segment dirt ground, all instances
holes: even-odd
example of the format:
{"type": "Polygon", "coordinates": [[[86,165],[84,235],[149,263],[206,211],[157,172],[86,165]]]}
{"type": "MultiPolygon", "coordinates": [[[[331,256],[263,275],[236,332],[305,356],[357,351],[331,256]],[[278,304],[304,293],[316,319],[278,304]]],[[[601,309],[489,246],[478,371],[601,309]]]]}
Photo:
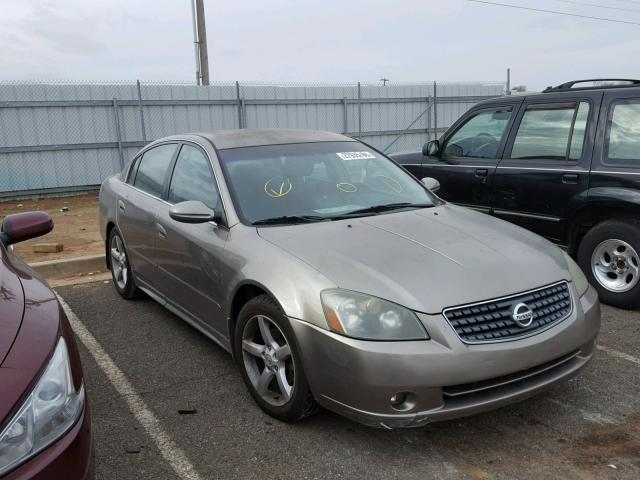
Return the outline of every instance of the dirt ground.
{"type": "Polygon", "coordinates": [[[54,219],[54,230],[46,236],[27,241],[16,245],[16,252],[28,263],[81,256],[104,254],[104,247],[99,233],[97,191],[81,196],[50,198],[4,202],[0,202],[0,219],[9,214],[39,210],[48,212],[54,219]],[[64,247],[63,251],[56,253],[33,253],[33,244],[44,242],[49,243],[61,242],[64,247]],[[65,207],[69,208],[67,212],[60,212],[65,207]]]}

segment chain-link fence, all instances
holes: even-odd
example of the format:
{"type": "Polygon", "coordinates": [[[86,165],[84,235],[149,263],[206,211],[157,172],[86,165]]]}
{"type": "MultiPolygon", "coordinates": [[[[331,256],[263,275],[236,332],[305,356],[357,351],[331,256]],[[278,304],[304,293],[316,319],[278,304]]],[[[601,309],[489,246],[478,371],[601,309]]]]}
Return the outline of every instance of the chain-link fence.
{"type": "Polygon", "coordinates": [[[0,83],[0,199],[39,194],[50,194],[85,190],[99,184],[109,175],[118,171],[142,147],[150,141],[172,134],[238,128],[301,128],[333,131],[356,137],[387,153],[420,149],[424,142],[438,136],[471,106],[481,100],[504,94],[505,84],[498,82],[451,83],[376,84],[360,83],[342,84],[302,83],[270,84],[254,82],[217,83],[207,87],[169,82],[89,83],[0,83]]]}

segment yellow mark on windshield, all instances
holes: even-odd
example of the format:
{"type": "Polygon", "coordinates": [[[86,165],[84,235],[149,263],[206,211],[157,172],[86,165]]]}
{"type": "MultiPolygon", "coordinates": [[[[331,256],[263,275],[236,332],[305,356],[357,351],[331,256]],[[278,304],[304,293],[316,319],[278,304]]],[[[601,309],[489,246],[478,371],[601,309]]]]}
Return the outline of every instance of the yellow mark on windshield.
{"type": "Polygon", "coordinates": [[[336,185],[337,189],[347,193],[352,193],[358,191],[357,187],[353,184],[346,182],[341,182],[336,185]]]}
{"type": "Polygon", "coordinates": [[[285,196],[291,192],[293,188],[291,181],[287,178],[271,178],[265,183],[264,188],[265,193],[269,196],[273,198],[280,198],[285,196]]]}

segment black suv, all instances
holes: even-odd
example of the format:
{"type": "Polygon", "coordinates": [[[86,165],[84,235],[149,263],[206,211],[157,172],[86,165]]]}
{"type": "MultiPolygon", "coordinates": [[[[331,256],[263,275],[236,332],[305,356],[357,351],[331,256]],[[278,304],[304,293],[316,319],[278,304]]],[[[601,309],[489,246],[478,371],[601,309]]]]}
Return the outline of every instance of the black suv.
{"type": "Polygon", "coordinates": [[[433,177],[441,183],[438,194],[446,200],[491,214],[522,226],[566,247],[575,257],[604,302],[620,307],[639,308],[640,302],[640,80],[613,80],[579,80],[548,88],[543,93],[524,96],[509,96],[492,99],[477,104],[458,120],[440,139],[426,143],[422,152],[391,155],[418,178],[433,177]]]}

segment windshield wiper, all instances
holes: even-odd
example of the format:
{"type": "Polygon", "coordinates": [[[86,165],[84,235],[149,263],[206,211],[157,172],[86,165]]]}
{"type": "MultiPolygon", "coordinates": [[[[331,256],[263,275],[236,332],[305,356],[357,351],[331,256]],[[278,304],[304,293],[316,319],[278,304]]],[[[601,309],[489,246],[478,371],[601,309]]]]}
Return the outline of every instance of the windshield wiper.
{"type": "Polygon", "coordinates": [[[433,204],[402,202],[395,203],[376,205],[372,206],[351,211],[340,216],[344,217],[348,217],[354,215],[373,213],[378,213],[386,211],[395,210],[405,208],[426,208],[433,207],[433,204]]]}
{"type": "Polygon", "coordinates": [[[285,224],[308,223],[330,220],[331,219],[323,216],[309,215],[288,215],[284,216],[269,218],[258,220],[252,223],[252,225],[264,225],[285,224]]]}

